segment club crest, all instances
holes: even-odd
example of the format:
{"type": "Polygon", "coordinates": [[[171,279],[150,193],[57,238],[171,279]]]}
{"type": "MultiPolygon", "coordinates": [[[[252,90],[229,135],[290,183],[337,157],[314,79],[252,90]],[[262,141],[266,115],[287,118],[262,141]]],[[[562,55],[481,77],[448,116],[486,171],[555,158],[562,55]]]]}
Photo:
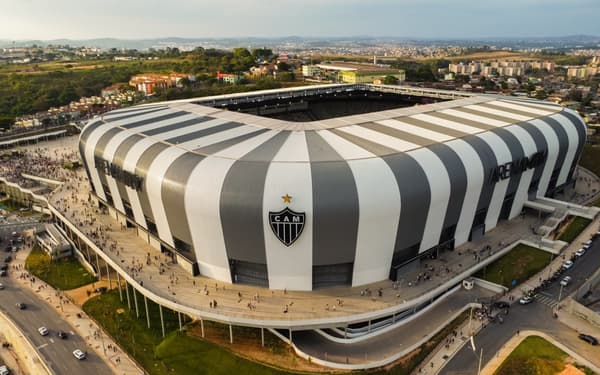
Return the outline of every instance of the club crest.
{"type": "Polygon", "coordinates": [[[303,231],[305,220],[305,213],[299,213],[292,210],[288,207],[278,212],[269,212],[269,222],[274,234],[285,246],[289,246],[295,242],[303,231]]]}

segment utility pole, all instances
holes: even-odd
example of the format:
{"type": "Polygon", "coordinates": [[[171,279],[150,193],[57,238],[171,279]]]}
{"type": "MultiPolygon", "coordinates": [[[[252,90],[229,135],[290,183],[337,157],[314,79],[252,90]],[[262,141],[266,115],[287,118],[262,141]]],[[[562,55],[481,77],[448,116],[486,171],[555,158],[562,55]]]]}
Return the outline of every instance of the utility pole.
{"type": "Polygon", "coordinates": [[[478,366],[478,370],[477,374],[479,375],[481,374],[482,358],[483,352],[483,348],[481,348],[480,351],[479,362],[478,366]]]}

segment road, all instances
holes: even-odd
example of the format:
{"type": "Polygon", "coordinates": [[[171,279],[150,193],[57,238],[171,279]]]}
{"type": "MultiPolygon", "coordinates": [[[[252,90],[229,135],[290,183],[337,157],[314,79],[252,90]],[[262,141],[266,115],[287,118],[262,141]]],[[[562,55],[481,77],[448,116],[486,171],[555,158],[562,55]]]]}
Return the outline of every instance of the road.
{"type": "Polygon", "coordinates": [[[20,329],[38,349],[45,363],[58,375],[103,374],[111,374],[112,370],[91,350],[87,350],[85,340],[73,333],[73,328],[51,307],[45,302],[40,300],[33,292],[22,288],[14,281],[7,277],[2,277],[0,281],[6,288],[0,291],[0,308],[20,329]],[[88,358],[81,361],[76,359],[71,352],[77,348],[88,351],[88,358]],[[40,326],[46,326],[51,334],[42,337],[37,330],[40,326]],[[57,337],[57,333],[60,329],[68,333],[68,338],[63,340],[57,337]],[[16,307],[16,302],[22,302],[27,305],[27,309],[21,310],[16,307]]]}
{"type": "MultiPolygon", "coordinates": [[[[559,279],[546,289],[537,295],[534,302],[528,305],[513,304],[503,324],[496,324],[492,323],[478,333],[475,340],[478,354],[474,353],[470,345],[465,345],[439,373],[446,375],[470,375],[477,374],[479,351],[483,348],[483,355],[482,364],[485,365],[518,330],[538,330],[548,334],[587,359],[600,366],[600,350],[578,339],[577,332],[552,317],[552,313],[558,301],[560,290],[559,279]]],[[[564,273],[562,277],[569,275],[574,279],[563,291],[561,300],[580,287],[583,282],[596,271],[600,262],[600,240],[596,240],[587,253],[577,260],[571,269],[564,273]]]]}

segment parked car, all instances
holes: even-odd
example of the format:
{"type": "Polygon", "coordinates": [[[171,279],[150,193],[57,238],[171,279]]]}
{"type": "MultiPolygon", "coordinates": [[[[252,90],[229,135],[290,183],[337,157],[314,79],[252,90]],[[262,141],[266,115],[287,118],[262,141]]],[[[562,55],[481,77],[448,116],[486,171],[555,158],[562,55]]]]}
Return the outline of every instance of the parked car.
{"type": "Polygon", "coordinates": [[[0,375],[10,375],[10,371],[6,365],[2,365],[1,367],[0,365],[0,375]]]}
{"type": "Polygon", "coordinates": [[[6,277],[7,275],[7,271],[5,270],[0,270],[0,277],[6,277]]]}
{"type": "Polygon", "coordinates": [[[49,332],[47,328],[43,326],[38,328],[38,333],[39,331],[40,335],[44,336],[48,335],[49,332]]]}
{"type": "Polygon", "coordinates": [[[67,338],[67,334],[63,331],[58,331],[57,334],[58,337],[62,339],[66,339],[67,338]]]}
{"type": "Polygon", "coordinates": [[[4,285],[0,283],[0,290],[3,290],[4,289],[4,285]]]}
{"type": "Polygon", "coordinates": [[[574,263],[572,261],[568,260],[569,261],[564,262],[562,266],[562,268],[566,270],[570,269],[573,265],[574,263]]]}
{"type": "Polygon", "coordinates": [[[82,360],[86,358],[86,354],[82,351],[79,349],[77,349],[73,351],[73,354],[77,359],[82,360]]]}
{"type": "Polygon", "coordinates": [[[534,298],[535,297],[531,296],[527,295],[529,296],[523,296],[519,301],[519,302],[521,305],[525,305],[530,303],[533,302],[534,298]]]}
{"type": "Polygon", "coordinates": [[[561,280],[560,285],[563,285],[561,286],[566,287],[572,280],[571,276],[566,276],[561,280]]]}
{"type": "Polygon", "coordinates": [[[581,333],[581,334],[578,335],[578,338],[592,345],[598,345],[598,340],[594,337],[590,335],[581,333]]]}
{"type": "Polygon", "coordinates": [[[588,249],[592,246],[592,240],[589,240],[585,242],[584,241],[583,248],[587,250],[588,249]]]}
{"type": "Polygon", "coordinates": [[[578,249],[575,253],[576,258],[577,257],[581,257],[584,253],[585,255],[586,250],[583,248],[578,249]]]}
{"type": "Polygon", "coordinates": [[[508,302],[502,301],[498,301],[494,303],[494,306],[499,309],[501,309],[510,308],[510,304],[508,302]]]}
{"type": "Polygon", "coordinates": [[[16,304],[16,305],[19,309],[23,310],[27,308],[27,305],[25,303],[19,302],[17,303],[16,304]]]}

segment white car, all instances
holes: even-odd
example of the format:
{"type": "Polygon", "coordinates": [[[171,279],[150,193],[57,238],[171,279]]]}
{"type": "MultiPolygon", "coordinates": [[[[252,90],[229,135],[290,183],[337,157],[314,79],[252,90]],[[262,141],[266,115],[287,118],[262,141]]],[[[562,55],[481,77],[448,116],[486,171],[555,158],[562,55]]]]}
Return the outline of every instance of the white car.
{"type": "Polygon", "coordinates": [[[583,248],[587,250],[588,249],[592,246],[592,240],[590,240],[586,241],[583,245],[583,248]]]}
{"type": "Polygon", "coordinates": [[[49,332],[47,328],[43,326],[38,328],[38,333],[39,331],[40,335],[44,336],[48,335],[49,332]]]}
{"type": "Polygon", "coordinates": [[[1,367],[0,365],[0,375],[9,375],[10,373],[10,371],[6,365],[2,365],[1,367]]]}
{"type": "Polygon", "coordinates": [[[565,287],[570,283],[572,279],[571,276],[566,276],[561,280],[560,285],[563,285],[561,286],[565,287]]]}
{"type": "Polygon", "coordinates": [[[585,254],[586,250],[583,248],[578,249],[575,253],[575,256],[580,257],[585,254]]]}
{"type": "Polygon", "coordinates": [[[4,285],[0,283],[0,290],[3,290],[4,289],[4,285]]]}
{"type": "Polygon", "coordinates": [[[534,298],[531,296],[525,296],[521,298],[520,297],[519,303],[523,305],[529,304],[529,303],[533,302],[534,298]]]}
{"type": "Polygon", "coordinates": [[[566,270],[571,268],[573,266],[573,262],[569,260],[563,263],[562,268],[566,270]]]}
{"type": "Polygon", "coordinates": [[[78,359],[81,360],[86,358],[86,354],[82,351],[79,349],[77,349],[73,351],[73,355],[78,359]]]}

